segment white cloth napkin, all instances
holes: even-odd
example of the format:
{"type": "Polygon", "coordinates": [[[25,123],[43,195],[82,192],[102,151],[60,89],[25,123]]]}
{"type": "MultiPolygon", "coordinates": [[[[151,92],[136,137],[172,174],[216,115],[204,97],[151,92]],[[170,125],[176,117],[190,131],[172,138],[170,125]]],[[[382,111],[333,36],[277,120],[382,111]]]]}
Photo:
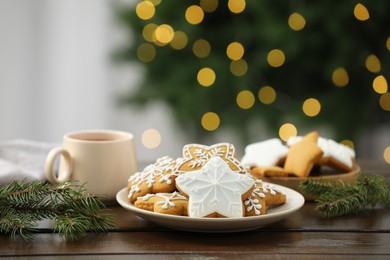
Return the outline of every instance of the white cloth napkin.
{"type": "Polygon", "coordinates": [[[46,157],[51,149],[59,145],[60,144],[53,144],[29,140],[13,140],[0,142],[0,184],[8,184],[15,180],[20,180],[24,179],[29,180],[45,180],[44,168],[46,157]]]}

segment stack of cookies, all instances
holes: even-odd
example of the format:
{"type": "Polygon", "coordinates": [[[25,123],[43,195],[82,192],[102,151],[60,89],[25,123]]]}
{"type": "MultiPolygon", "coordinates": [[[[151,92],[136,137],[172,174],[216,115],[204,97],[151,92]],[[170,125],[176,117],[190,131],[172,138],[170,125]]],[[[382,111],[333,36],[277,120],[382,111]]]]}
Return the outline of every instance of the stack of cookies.
{"type": "Polygon", "coordinates": [[[318,132],[312,132],[304,136],[291,137],[284,145],[281,140],[276,138],[248,145],[245,150],[245,154],[241,161],[242,164],[248,167],[249,171],[254,175],[260,178],[267,177],[287,177],[291,176],[303,178],[307,177],[314,172],[319,172],[322,167],[332,168],[336,172],[343,173],[352,171],[356,167],[354,150],[347,146],[319,136],[318,132]]]}
{"type": "Polygon", "coordinates": [[[164,156],[141,171],[136,173],[129,178],[128,185],[129,192],[128,196],[129,200],[135,207],[159,213],[201,218],[206,217],[220,217],[229,218],[265,215],[268,208],[286,203],[286,196],[273,186],[265,183],[248,173],[247,168],[237,159],[234,146],[228,143],[221,143],[210,146],[191,144],[184,146],[182,157],[175,159],[164,156]]]}

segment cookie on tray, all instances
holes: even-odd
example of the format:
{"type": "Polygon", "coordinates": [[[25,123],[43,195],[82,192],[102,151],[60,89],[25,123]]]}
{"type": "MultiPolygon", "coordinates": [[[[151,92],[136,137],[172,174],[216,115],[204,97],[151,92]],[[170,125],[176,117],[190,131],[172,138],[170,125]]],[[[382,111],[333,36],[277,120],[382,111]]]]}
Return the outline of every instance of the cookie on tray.
{"type": "Polygon", "coordinates": [[[298,177],[308,177],[309,174],[316,162],[322,157],[323,153],[322,149],[317,145],[318,139],[318,132],[311,132],[305,136],[300,140],[290,146],[288,152],[284,166],[284,168],[288,173],[290,175],[298,177]]]}

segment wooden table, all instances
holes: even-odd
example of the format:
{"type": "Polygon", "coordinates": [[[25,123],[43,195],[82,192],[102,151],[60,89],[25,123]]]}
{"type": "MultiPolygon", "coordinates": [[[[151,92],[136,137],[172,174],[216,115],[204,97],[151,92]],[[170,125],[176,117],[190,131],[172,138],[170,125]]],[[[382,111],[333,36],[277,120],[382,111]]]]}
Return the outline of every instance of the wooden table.
{"type": "MultiPolygon", "coordinates": [[[[377,209],[367,210],[355,215],[333,219],[324,219],[317,216],[314,211],[315,204],[307,202],[302,209],[295,213],[289,218],[256,230],[238,233],[211,234],[177,231],[158,226],[137,217],[117,205],[110,207],[115,215],[119,229],[103,234],[90,234],[80,241],[72,242],[62,240],[57,234],[53,234],[49,228],[42,228],[32,242],[25,242],[19,239],[13,240],[7,235],[0,235],[0,256],[10,257],[53,258],[66,259],[81,255],[85,259],[122,259],[134,258],[138,259],[161,258],[165,259],[180,258],[213,258],[246,259],[257,258],[268,259],[290,258],[299,259],[365,259],[369,257],[390,259],[390,209],[377,209]]],[[[390,177],[390,165],[361,162],[362,171],[368,173],[378,173],[390,177]]]]}

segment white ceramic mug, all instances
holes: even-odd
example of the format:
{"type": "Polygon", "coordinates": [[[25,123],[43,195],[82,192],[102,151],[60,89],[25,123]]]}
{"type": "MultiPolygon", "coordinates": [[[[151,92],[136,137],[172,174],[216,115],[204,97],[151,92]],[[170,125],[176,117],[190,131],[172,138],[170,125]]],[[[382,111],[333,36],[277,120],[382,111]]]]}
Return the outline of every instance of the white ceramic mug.
{"type": "Polygon", "coordinates": [[[133,135],[127,132],[108,130],[87,130],[66,134],[63,139],[63,147],[58,147],[51,150],[47,157],[45,165],[45,173],[47,178],[51,183],[56,184],[61,183],[70,179],[79,180],[78,184],[84,184],[88,193],[93,194],[105,195],[107,200],[114,200],[116,194],[121,188],[126,187],[128,178],[137,171],[137,163],[133,135]],[[56,159],[61,154],[62,156],[57,177],[54,170],[54,166],[56,159]]]}

